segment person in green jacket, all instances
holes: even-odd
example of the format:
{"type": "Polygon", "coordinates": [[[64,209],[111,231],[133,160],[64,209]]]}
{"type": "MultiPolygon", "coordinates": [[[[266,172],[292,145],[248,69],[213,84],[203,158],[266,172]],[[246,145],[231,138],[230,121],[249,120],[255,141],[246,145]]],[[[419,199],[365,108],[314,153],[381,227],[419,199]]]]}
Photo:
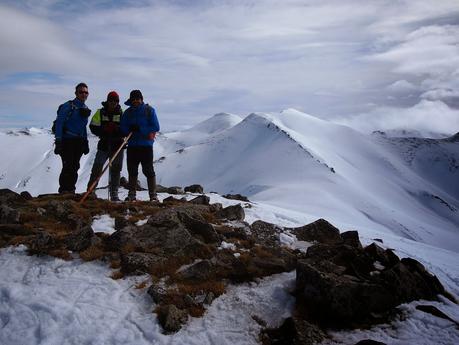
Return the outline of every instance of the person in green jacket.
{"type": "MultiPolygon", "coordinates": [[[[89,128],[92,133],[100,138],[88,185],[88,190],[100,174],[106,161],[111,158],[123,142],[123,135],[120,130],[121,117],[123,112],[119,104],[119,95],[114,90],[108,93],[106,102],[102,102],[103,107],[97,110],[91,120],[89,128]]],[[[122,169],[123,159],[123,149],[118,155],[112,163],[109,175],[109,179],[110,201],[120,201],[118,195],[118,191],[120,180],[120,173],[122,169]]]]}

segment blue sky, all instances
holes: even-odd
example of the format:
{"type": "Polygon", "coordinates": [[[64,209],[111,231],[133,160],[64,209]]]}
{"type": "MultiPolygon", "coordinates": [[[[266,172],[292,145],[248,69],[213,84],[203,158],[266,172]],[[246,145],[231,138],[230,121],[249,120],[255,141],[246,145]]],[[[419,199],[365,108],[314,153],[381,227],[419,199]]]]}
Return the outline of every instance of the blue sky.
{"type": "Polygon", "coordinates": [[[156,107],[163,130],[186,128],[218,112],[229,112],[244,116],[252,112],[277,112],[290,107],[323,118],[332,118],[365,130],[405,127],[450,132],[459,131],[459,4],[458,0],[378,1],[349,0],[219,1],[31,1],[1,1],[0,13],[0,127],[49,126],[59,104],[73,97],[74,87],[80,81],[86,82],[91,90],[87,104],[95,110],[110,90],[117,90],[124,101],[132,89],[141,89],[147,102],[156,107]]]}

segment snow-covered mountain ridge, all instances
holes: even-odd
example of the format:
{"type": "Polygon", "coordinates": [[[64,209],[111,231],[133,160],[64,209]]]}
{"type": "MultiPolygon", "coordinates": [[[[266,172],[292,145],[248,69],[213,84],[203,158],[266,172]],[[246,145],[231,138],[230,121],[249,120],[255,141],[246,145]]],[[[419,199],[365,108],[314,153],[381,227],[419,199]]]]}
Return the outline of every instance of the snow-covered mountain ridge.
{"type": "MultiPolygon", "coordinates": [[[[293,109],[288,109],[278,114],[253,113],[243,119],[235,115],[219,114],[185,131],[160,134],[155,145],[155,157],[158,182],[163,185],[185,185],[200,183],[208,191],[245,194],[252,200],[284,211],[287,222],[298,224],[324,218],[342,228],[370,229],[387,233],[394,233],[403,237],[458,251],[459,221],[459,187],[458,180],[459,144],[452,139],[396,138],[378,135],[366,135],[351,128],[320,119],[293,109]]],[[[47,131],[34,129],[23,135],[0,134],[2,161],[0,168],[1,188],[10,188],[16,191],[29,190],[33,195],[57,191],[57,178],[60,171],[60,159],[52,153],[52,137],[47,131]]],[[[82,158],[77,190],[84,191],[95,152],[96,138],[91,137],[91,154],[82,158]]]]}

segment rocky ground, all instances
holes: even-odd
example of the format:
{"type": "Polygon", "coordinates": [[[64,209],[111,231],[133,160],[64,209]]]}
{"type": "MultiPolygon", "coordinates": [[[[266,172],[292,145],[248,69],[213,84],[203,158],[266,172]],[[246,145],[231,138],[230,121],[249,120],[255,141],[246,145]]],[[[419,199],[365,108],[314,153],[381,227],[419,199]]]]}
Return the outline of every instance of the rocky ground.
{"type": "MultiPolygon", "coordinates": [[[[186,322],[189,315],[199,318],[216,297],[224,293],[228,284],[238,284],[277,273],[296,270],[296,308],[294,314],[278,329],[266,329],[259,335],[262,344],[314,344],[325,338],[327,329],[366,327],[389,320],[397,311],[397,305],[415,300],[436,300],[439,293],[454,301],[436,277],[432,275],[416,260],[409,258],[399,259],[391,250],[381,248],[376,242],[363,248],[356,231],[341,232],[323,219],[299,228],[284,228],[260,220],[250,224],[244,222],[244,209],[240,204],[223,208],[221,204],[210,204],[207,196],[201,195],[189,201],[170,197],[161,202],[111,203],[105,200],[90,198],[83,204],[78,203],[82,196],[48,194],[33,198],[27,193],[18,194],[6,189],[0,191],[0,247],[22,244],[28,245],[30,255],[49,255],[69,260],[78,255],[86,261],[101,260],[109,263],[113,270],[112,279],[122,279],[125,275],[150,274],[153,284],[139,287],[147,289],[156,306],[155,311],[165,333],[176,332],[186,322]],[[91,225],[95,216],[107,214],[114,218],[116,231],[112,234],[94,233],[91,225]],[[294,250],[281,244],[280,235],[286,231],[311,244],[307,251],[294,250]]],[[[250,207],[250,202],[241,195],[228,195],[229,198],[243,200],[245,207],[250,207]]],[[[438,313],[434,307],[426,305],[419,309],[432,314],[438,313]]],[[[189,186],[184,190],[203,193],[201,186],[189,186]]],[[[180,188],[173,187],[166,189],[171,194],[181,193],[180,188]]]]}

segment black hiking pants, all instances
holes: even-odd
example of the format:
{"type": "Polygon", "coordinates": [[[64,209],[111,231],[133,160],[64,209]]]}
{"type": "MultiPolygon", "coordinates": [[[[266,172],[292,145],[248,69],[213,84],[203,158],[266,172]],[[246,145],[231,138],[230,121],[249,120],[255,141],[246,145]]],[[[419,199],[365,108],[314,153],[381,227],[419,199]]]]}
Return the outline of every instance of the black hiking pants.
{"type": "Polygon", "coordinates": [[[68,192],[75,193],[75,187],[78,177],[78,170],[80,166],[80,160],[84,150],[85,144],[86,139],[82,138],[74,138],[68,139],[66,138],[62,140],[63,148],[61,155],[62,165],[62,170],[59,177],[59,193],[63,193],[68,192]]]}
{"type": "Polygon", "coordinates": [[[136,146],[134,147],[127,147],[127,166],[129,177],[129,181],[137,181],[138,173],[138,167],[141,163],[143,173],[147,179],[150,178],[155,177],[155,172],[153,166],[153,146],[136,146]]]}

